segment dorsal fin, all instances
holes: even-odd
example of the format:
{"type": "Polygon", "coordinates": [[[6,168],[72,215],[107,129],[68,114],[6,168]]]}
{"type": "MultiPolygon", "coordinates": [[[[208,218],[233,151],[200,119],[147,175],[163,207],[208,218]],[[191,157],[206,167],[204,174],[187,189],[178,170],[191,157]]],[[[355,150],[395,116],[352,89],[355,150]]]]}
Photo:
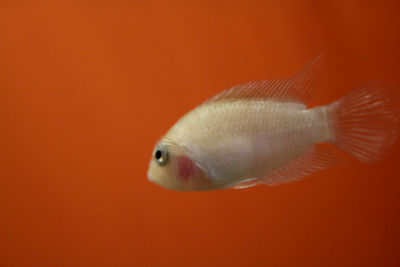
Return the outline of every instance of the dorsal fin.
{"type": "Polygon", "coordinates": [[[225,90],[206,101],[205,103],[216,102],[226,100],[249,99],[264,99],[269,98],[292,102],[299,102],[305,104],[311,99],[315,91],[316,81],[320,67],[322,55],[320,55],[315,58],[302,70],[290,78],[273,80],[254,81],[240,84],[229,89],[225,90]]]}

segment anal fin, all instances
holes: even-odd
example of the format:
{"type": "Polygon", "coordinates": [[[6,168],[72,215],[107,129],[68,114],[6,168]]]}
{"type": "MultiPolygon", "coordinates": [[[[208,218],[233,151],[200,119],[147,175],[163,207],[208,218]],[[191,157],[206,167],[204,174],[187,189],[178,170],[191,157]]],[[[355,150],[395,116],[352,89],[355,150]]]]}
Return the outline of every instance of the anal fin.
{"type": "Polygon", "coordinates": [[[287,164],[269,174],[265,176],[260,178],[259,182],[269,185],[274,185],[294,181],[305,177],[311,174],[334,165],[338,163],[338,159],[335,153],[330,149],[324,145],[320,144],[316,144],[313,148],[305,153],[299,157],[294,159],[287,164]]]}
{"type": "Polygon", "coordinates": [[[250,178],[245,180],[244,180],[238,183],[233,186],[234,189],[242,189],[252,187],[257,185],[261,183],[260,179],[256,178],[250,178]]]}

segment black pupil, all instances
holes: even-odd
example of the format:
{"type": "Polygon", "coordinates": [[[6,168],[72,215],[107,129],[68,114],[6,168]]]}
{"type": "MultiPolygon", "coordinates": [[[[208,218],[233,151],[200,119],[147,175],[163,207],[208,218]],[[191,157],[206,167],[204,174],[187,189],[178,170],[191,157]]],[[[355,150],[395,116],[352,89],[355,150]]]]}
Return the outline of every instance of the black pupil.
{"type": "Polygon", "coordinates": [[[162,157],[162,152],[160,150],[156,150],[155,154],[155,158],[158,160],[160,160],[162,157]]]}

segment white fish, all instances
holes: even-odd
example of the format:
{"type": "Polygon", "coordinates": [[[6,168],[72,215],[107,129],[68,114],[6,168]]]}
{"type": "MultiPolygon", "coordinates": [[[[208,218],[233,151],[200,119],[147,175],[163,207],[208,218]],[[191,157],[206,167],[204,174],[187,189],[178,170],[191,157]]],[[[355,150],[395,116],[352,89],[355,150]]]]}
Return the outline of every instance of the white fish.
{"type": "Polygon", "coordinates": [[[260,184],[272,185],[298,179],[335,164],[337,155],[321,142],[335,145],[363,162],[372,162],[381,158],[397,137],[398,115],[391,100],[391,91],[387,90],[377,83],[372,83],[362,88],[355,90],[341,99],[330,104],[307,109],[306,105],[315,90],[315,83],[320,60],[316,57],[305,69],[288,79],[244,83],[222,92],[211,98],[182,117],[166,134],[155,147],[148,171],[148,179],[167,188],[183,191],[206,190],[231,187],[244,188],[260,184]]]}

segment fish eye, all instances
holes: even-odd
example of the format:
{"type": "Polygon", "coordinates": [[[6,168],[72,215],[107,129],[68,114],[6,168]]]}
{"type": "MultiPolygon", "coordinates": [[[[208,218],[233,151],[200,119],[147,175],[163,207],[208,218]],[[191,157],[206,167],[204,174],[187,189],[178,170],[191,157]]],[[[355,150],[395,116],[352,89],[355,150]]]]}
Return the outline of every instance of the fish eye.
{"type": "Polygon", "coordinates": [[[165,147],[156,147],[154,151],[154,158],[156,163],[161,166],[166,164],[168,160],[168,153],[165,147]]]}

